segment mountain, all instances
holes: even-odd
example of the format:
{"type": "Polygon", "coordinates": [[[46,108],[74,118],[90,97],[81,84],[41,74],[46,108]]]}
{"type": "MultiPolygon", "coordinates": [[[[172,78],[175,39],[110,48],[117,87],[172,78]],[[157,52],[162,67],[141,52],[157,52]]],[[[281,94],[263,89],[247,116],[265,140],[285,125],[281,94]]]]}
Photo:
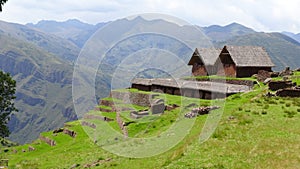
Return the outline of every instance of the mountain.
{"type": "Polygon", "coordinates": [[[243,35],[252,34],[250,33],[255,33],[255,31],[253,29],[249,28],[237,23],[232,23],[230,24],[225,26],[213,25],[208,27],[204,27],[202,28],[205,34],[213,40],[214,42],[218,42],[227,40],[231,38],[243,35]]]}
{"type": "Polygon", "coordinates": [[[4,35],[0,35],[0,69],[6,72],[10,72],[13,77],[17,82],[16,102],[16,106],[19,110],[19,112],[13,114],[9,123],[9,128],[12,133],[9,139],[22,143],[36,139],[41,131],[46,131],[63,125],[65,121],[73,120],[77,118],[73,111],[72,100],[70,96],[71,91],[72,69],[72,64],[32,44],[13,38],[4,35]]]}
{"type": "Polygon", "coordinates": [[[99,23],[95,25],[84,23],[76,19],[71,19],[63,22],[61,22],[44,20],[40,21],[36,24],[31,24],[33,23],[26,24],[28,27],[37,29],[38,30],[61,37],[68,40],[72,42],[80,48],[83,47],[84,44],[92,34],[107,23],[99,23]]]}
{"type": "Polygon", "coordinates": [[[236,23],[225,26],[213,26],[200,28],[203,32],[196,31],[192,26],[182,26],[160,19],[148,21],[141,17],[130,19],[122,19],[109,23],[101,23],[94,25],[83,23],[77,20],[69,20],[64,22],[48,21],[42,21],[36,24],[23,25],[4,22],[0,22],[0,69],[10,73],[17,82],[17,95],[16,106],[20,111],[12,116],[9,126],[12,133],[9,139],[21,143],[29,142],[37,138],[40,132],[60,127],[67,121],[75,119],[87,110],[93,109],[93,104],[88,105],[86,99],[90,99],[94,102],[108,95],[111,88],[128,87],[131,75],[142,76],[161,77],[158,72],[176,76],[189,75],[191,68],[185,65],[196,47],[206,47],[228,45],[255,45],[264,46],[279,70],[287,66],[294,68],[300,67],[299,59],[300,47],[299,43],[285,35],[278,33],[260,33],[236,23]],[[75,81],[83,84],[78,92],[80,97],[72,98],[72,85],[75,63],[80,51],[84,54],[85,49],[90,49],[93,53],[82,58],[85,64],[78,66],[84,70],[75,81]],[[88,89],[95,89],[95,100],[84,95],[88,89]],[[75,113],[73,99],[75,104],[80,104],[84,109],[75,113]],[[94,39],[103,40],[93,45],[93,41],[86,41],[93,35],[94,39]],[[106,51],[105,55],[99,60],[102,51],[106,51]],[[100,44],[113,44],[112,46],[106,45],[101,48],[100,44]],[[129,33],[137,33],[133,36],[127,37],[129,33]],[[91,68],[92,65],[98,64],[98,68],[91,68]],[[99,34],[93,34],[101,27],[99,34]],[[156,31],[161,33],[152,33],[156,31]],[[138,33],[149,32],[142,34],[138,33]]]}
{"type": "MultiPolygon", "coordinates": [[[[62,127],[65,122],[77,119],[77,115],[74,110],[72,95],[72,83],[74,64],[81,49],[68,40],[40,30],[31,28],[23,25],[4,22],[0,22],[0,69],[11,74],[17,82],[16,101],[16,106],[20,111],[13,114],[8,125],[11,132],[9,139],[22,144],[33,140],[38,137],[40,132],[62,127]]],[[[103,89],[103,85],[107,90],[107,81],[104,76],[97,84],[99,89],[103,89]]],[[[105,96],[105,91],[97,95],[99,98],[105,96]]],[[[84,81],[83,77],[79,76],[79,80],[84,81]]],[[[87,88],[94,87],[89,85],[87,88]]]]}
{"type": "Polygon", "coordinates": [[[300,43],[300,33],[296,34],[289,32],[288,32],[285,31],[281,33],[284,34],[292,38],[300,43]]]}
{"type": "Polygon", "coordinates": [[[72,62],[76,59],[78,54],[80,50],[78,47],[68,40],[37,30],[35,30],[23,25],[11,23],[0,21],[0,34],[17,39],[21,40],[25,42],[29,42],[41,48],[47,52],[52,53],[64,59],[72,62]]]}

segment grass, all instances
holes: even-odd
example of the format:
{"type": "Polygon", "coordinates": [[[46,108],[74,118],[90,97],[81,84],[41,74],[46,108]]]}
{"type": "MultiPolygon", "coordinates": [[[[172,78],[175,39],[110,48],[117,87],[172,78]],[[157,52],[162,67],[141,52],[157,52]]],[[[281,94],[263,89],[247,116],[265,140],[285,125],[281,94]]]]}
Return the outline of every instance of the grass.
{"type": "MultiPolygon", "coordinates": [[[[57,146],[51,147],[44,143],[39,141],[35,141],[30,145],[36,148],[36,151],[23,153],[22,149],[27,150],[29,145],[25,145],[10,148],[10,151],[6,153],[1,152],[2,157],[9,158],[9,168],[69,168],[73,165],[78,165],[80,169],[85,165],[96,161],[100,159],[106,159],[111,158],[111,161],[99,164],[96,168],[192,168],[297,168],[300,164],[299,150],[300,144],[300,122],[300,98],[282,98],[276,97],[268,98],[263,96],[267,91],[267,87],[262,84],[260,88],[256,86],[254,91],[233,95],[227,98],[222,116],[217,116],[216,112],[211,114],[197,117],[192,127],[181,141],[169,150],[159,155],[153,157],[143,158],[129,158],[117,156],[106,151],[101,148],[94,143],[95,138],[100,138],[104,139],[110,136],[122,140],[121,131],[114,121],[107,123],[96,120],[88,120],[98,125],[96,130],[85,126],[81,128],[80,121],[70,122],[70,129],[75,131],[79,134],[76,138],[72,138],[62,133],[55,136],[50,132],[42,133],[44,135],[57,141],[57,146]],[[207,119],[217,119],[221,118],[216,129],[208,140],[201,144],[199,141],[199,135],[203,134],[202,130],[206,124],[207,119]],[[111,128],[118,131],[119,134],[107,133],[103,133],[105,128],[111,128]],[[91,140],[86,133],[93,133],[91,140]],[[18,153],[13,153],[12,149],[16,149],[18,153]]],[[[170,128],[181,115],[192,108],[185,107],[193,102],[199,105],[209,105],[212,101],[194,99],[162,94],[157,97],[166,99],[166,104],[178,104],[182,107],[167,112],[160,116],[149,117],[140,121],[136,121],[128,126],[129,136],[136,137],[143,137],[162,136],[163,132],[170,128]]],[[[100,114],[111,118],[115,118],[115,113],[107,113],[91,111],[90,114],[100,114]]],[[[122,118],[126,121],[134,121],[127,116],[129,112],[122,112],[122,118]]],[[[172,140],[162,140],[161,144],[171,143],[172,140]]],[[[191,119],[187,119],[186,124],[191,123],[191,119]]],[[[140,92],[136,90],[129,90],[132,92],[140,92]]],[[[153,151],[150,149],[144,151],[153,151]]]]}

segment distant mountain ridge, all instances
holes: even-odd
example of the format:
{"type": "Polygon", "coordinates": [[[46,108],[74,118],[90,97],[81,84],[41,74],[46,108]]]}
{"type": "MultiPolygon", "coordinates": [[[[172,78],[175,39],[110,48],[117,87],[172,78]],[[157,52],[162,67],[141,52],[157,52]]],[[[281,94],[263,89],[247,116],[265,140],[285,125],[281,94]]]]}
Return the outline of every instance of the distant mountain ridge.
{"type": "Polygon", "coordinates": [[[227,40],[233,37],[249,34],[257,32],[252,29],[244,26],[235,22],[225,26],[214,25],[206,27],[203,27],[204,33],[214,41],[217,42],[219,42],[227,40]]]}
{"type": "MultiPolygon", "coordinates": [[[[35,24],[20,25],[0,21],[0,69],[11,73],[17,82],[17,99],[16,103],[20,112],[15,114],[9,124],[12,133],[11,140],[21,143],[29,142],[37,138],[40,132],[60,127],[66,122],[77,118],[73,108],[72,91],[72,79],[74,62],[75,62],[82,48],[88,40],[99,28],[103,28],[107,23],[101,23],[94,25],[84,23],[78,20],[73,19],[64,22],[50,21],[42,21],[35,24]]],[[[225,26],[220,26],[216,25],[200,28],[214,46],[219,47],[223,45],[252,45],[265,47],[270,55],[272,60],[277,66],[274,70],[280,70],[289,65],[292,69],[300,67],[300,58],[299,60],[300,47],[299,42],[281,33],[268,33],[258,32],[237,23],[233,23],[225,26]]],[[[111,79],[116,67],[124,58],[130,54],[146,47],[172,50],[186,62],[190,56],[186,53],[186,49],[182,48],[164,37],[144,35],[130,39],[127,43],[119,43],[115,49],[110,50],[105,58],[97,75],[96,86],[97,98],[105,97],[111,85],[111,79]],[[158,41],[162,43],[153,43],[158,41]],[[118,48],[122,49],[120,52],[118,48]]],[[[170,31],[181,36],[188,36],[193,37],[194,35],[189,26],[181,26],[162,20],[150,21],[140,17],[131,20],[125,19],[121,19],[114,22],[114,28],[125,32],[134,29],[145,30],[152,26],[159,30],[170,31]]],[[[91,87],[95,84],[93,84],[85,87],[91,87]]],[[[203,47],[208,44],[203,43],[203,47]]],[[[113,30],[105,30],[109,32],[113,30]]],[[[87,80],[83,78],[79,80],[87,80]]]]}
{"type": "Polygon", "coordinates": [[[39,21],[37,24],[27,23],[26,26],[48,33],[61,37],[68,40],[72,42],[80,48],[83,47],[84,44],[93,33],[106,24],[107,23],[99,23],[95,25],[84,23],[76,19],[71,19],[66,21],[62,22],[46,20],[39,21]]]}
{"type": "Polygon", "coordinates": [[[284,32],[281,33],[284,34],[292,38],[300,43],[300,33],[295,34],[293,33],[284,31],[284,32]]]}

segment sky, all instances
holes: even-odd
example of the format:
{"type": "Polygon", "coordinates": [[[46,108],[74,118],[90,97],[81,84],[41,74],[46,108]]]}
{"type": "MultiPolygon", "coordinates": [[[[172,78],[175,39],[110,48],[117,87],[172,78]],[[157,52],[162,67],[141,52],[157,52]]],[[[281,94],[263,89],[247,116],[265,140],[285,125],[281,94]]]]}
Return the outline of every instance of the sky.
{"type": "Polygon", "coordinates": [[[30,23],[36,23],[41,20],[49,20],[64,21],[70,19],[78,19],[86,23],[95,24],[101,22],[113,21],[133,15],[147,13],[158,13],[170,15],[186,21],[191,24],[200,26],[219,25],[223,26],[235,22],[240,23],[257,31],[272,32],[278,32],[287,31],[295,33],[300,33],[300,0],[9,0],[3,7],[3,11],[0,15],[0,20],[10,22],[23,24],[30,23]]]}

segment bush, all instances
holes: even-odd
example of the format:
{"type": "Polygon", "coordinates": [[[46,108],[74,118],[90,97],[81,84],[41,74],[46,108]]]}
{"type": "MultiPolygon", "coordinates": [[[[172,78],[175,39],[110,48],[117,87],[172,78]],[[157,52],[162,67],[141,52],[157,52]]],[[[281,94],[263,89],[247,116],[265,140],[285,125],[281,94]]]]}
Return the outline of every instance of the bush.
{"type": "Polygon", "coordinates": [[[262,108],[264,109],[268,109],[269,107],[269,105],[267,104],[262,108]]]}
{"type": "Polygon", "coordinates": [[[261,114],[266,115],[267,113],[266,109],[265,111],[264,109],[261,113],[261,114]]]}
{"type": "MultiPolygon", "coordinates": [[[[283,112],[286,113],[288,118],[293,118],[297,113],[298,112],[286,110],[283,112]]],[[[285,117],[286,117],[286,116],[285,115],[285,117]]]]}

